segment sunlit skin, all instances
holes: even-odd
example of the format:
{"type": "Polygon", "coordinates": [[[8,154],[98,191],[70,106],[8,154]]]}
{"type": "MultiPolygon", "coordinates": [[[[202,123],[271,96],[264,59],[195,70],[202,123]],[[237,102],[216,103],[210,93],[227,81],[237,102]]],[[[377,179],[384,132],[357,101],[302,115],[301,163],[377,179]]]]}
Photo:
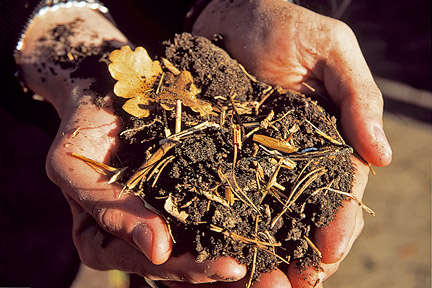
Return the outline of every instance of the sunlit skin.
{"type": "MultiPolygon", "coordinates": [[[[117,269],[138,274],[156,280],[173,280],[163,282],[170,287],[189,287],[191,283],[222,282],[202,285],[202,287],[244,287],[248,281],[246,267],[227,257],[196,263],[193,256],[188,254],[175,258],[170,256],[173,245],[164,220],[145,208],[140,198],[125,193],[121,194],[121,187],[108,184],[106,179],[82,161],[70,155],[75,152],[107,164],[117,151],[119,143],[117,136],[122,128],[121,120],[115,115],[111,103],[112,93],[106,94],[104,107],[98,108],[93,102],[92,92],[87,90],[94,80],[81,78],[71,79],[71,70],[65,70],[41,53],[41,46],[52,47],[55,43],[48,41],[42,43],[37,40],[59,24],[69,23],[78,17],[83,20],[71,40],[72,45],[83,43],[90,46],[96,46],[107,40],[115,40],[113,46],[119,47],[128,43],[127,38],[107,20],[94,11],[83,8],[68,8],[49,13],[34,19],[27,31],[23,49],[16,62],[21,65],[24,79],[29,87],[52,104],[61,118],[61,125],[51,147],[46,164],[49,178],[60,187],[69,203],[73,214],[73,239],[82,260],[88,266],[102,270],[117,269]],[[42,64],[55,69],[56,73],[43,82],[35,64],[42,64]]],[[[256,76],[272,84],[278,84],[288,89],[305,91],[301,82],[305,82],[318,89],[325,88],[341,111],[343,132],[348,141],[369,162],[378,166],[388,165],[391,160],[391,153],[382,130],[382,100],[352,32],[343,24],[295,5],[275,0],[262,1],[234,1],[231,7],[221,7],[219,1],[211,2],[193,27],[196,33],[210,37],[215,33],[223,33],[228,51],[256,76]]],[[[362,209],[353,201],[346,201],[333,222],[327,227],[316,230],[313,240],[323,256],[319,269],[311,268],[300,273],[293,262],[287,271],[278,270],[265,274],[251,287],[322,287],[322,281],[334,273],[360,233],[363,226],[362,209]]],[[[360,200],[363,195],[369,171],[367,165],[353,158],[356,169],[355,180],[352,193],[360,200]]]]}

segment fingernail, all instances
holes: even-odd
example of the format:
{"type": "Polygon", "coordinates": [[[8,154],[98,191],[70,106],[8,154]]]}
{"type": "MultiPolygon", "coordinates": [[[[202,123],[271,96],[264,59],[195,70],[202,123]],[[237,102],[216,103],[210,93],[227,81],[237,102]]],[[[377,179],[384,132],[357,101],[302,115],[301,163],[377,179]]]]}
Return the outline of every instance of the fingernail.
{"type": "Polygon", "coordinates": [[[381,164],[386,165],[390,164],[392,157],[392,150],[383,130],[382,126],[378,124],[376,124],[373,129],[373,131],[375,139],[381,147],[381,164]]]}
{"type": "Polygon", "coordinates": [[[137,224],[139,225],[136,225],[132,232],[132,238],[135,244],[144,254],[150,261],[152,261],[153,247],[153,236],[152,232],[146,225],[142,224],[137,224]]]}

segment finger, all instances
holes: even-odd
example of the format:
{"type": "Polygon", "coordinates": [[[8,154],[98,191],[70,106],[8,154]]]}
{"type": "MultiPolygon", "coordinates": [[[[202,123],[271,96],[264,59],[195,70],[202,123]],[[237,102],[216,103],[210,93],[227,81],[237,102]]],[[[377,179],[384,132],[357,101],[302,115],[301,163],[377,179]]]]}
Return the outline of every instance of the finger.
{"type": "MultiPolygon", "coordinates": [[[[292,287],[286,275],[281,270],[277,269],[277,270],[267,273],[261,274],[259,280],[251,283],[251,288],[267,288],[271,287],[286,288],[290,288],[292,287]]],[[[247,287],[250,280],[249,275],[240,280],[235,282],[229,282],[223,283],[219,282],[215,283],[202,284],[198,287],[203,288],[216,288],[214,287],[223,288],[228,288],[247,287]]],[[[197,286],[192,285],[188,283],[182,283],[178,282],[164,281],[163,284],[171,288],[192,288],[197,286]]]]}
{"type": "Polygon", "coordinates": [[[322,270],[318,267],[311,266],[307,268],[298,268],[298,261],[294,261],[289,265],[287,273],[290,283],[291,281],[292,286],[296,288],[300,288],[319,287],[318,285],[323,281],[325,275],[322,270]]]}
{"type": "Polygon", "coordinates": [[[321,262],[317,267],[311,266],[307,268],[298,268],[298,262],[294,261],[289,265],[287,273],[292,286],[298,288],[304,288],[309,287],[318,288],[323,287],[323,282],[336,272],[340,265],[340,261],[335,263],[327,264],[321,262]]]}
{"type": "MultiPolygon", "coordinates": [[[[363,226],[362,208],[354,200],[345,200],[337,213],[336,212],[335,218],[328,226],[317,229],[314,236],[316,246],[322,253],[322,263],[334,263],[343,259],[360,233],[363,226]]],[[[355,166],[355,172],[352,193],[351,194],[361,201],[367,182],[369,170],[368,166],[363,163],[359,160],[353,157],[353,162],[355,166]]]]}
{"type": "Polygon", "coordinates": [[[153,263],[158,264],[165,262],[169,257],[172,247],[172,243],[164,220],[145,208],[143,201],[137,197],[121,192],[121,186],[114,184],[107,184],[108,178],[101,175],[81,160],[71,156],[73,152],[86,156],[94,160],[107,163],[111,157],[112,153],[116,152],[118,144],[117,136],[121,127],[119,120],[113,113],[109,99],[105,106],[101,109],[92,104],[92,100],[84,97],[77,109],[64,115],[58,134],[50,150],[47,160],[47,171],[51,180],[59,186],[81,206],[96,219],[100,226],[110,233],[119,237],[134,245],[150,259],[153,263]]]}
{"type": "Polygon", "coordinates": [[[383,102],[382,95],[373,78],[352,30],[342,22],[329,18],[325,18],[328,24],[332,26],[333,37],[332,38],[332,49],[327,51],[325,55],[321,55],[324,65],[317,65],[316,70],[323,70],[317,72],[329,94],[336,103],[340,107],[342,128],[344,133],[349,141],[365,160],[376,166],[385,166],[391,163],[392,155],[392,151],[386,137],[384,132],[382,119],[383,115],[383,102]]]}
{"type": "Polygon", "coordinates": [[[111,234],[100,228],[94,218],[90,215],[77,203],[74,200],[67,196],[71,206],[74,219],[73,238],[81,259],[88,266],[100,270],[106,270],[117,269],[123,271],[141,275],[153,280],[162,280],[187,281],[191,283],[203,283],[208,282],[234,280],[243,278],[246,273],[246,268],[231,257],[221,257],[214,261],[206,260],[200,263],[196,262],[194,257],[189,254],[171,258],[162,265],[155,265],[146,258],[141,252],[136,249],[126,241],[111,234]]]}

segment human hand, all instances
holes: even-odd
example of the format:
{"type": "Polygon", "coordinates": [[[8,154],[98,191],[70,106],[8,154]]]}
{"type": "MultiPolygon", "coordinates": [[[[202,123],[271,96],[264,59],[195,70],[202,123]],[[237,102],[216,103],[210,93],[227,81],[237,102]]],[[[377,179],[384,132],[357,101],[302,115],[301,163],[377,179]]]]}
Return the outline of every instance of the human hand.
{"type": "Polygon", "coordinates": [[[231,258],[221,258],[217,260],[197,263],[192,255],[188,254],[177,257],[170,257],[172,243],[164,220],[144,207],[143,200],[133,195],[121,192],[121,186],[108,184],[106,179],[80,160],[70,156],[74,152],[85,155],[91,155],[91,158],[101,162],[109,162],[110,158],[115,157],[119,142],[118,135],[122,127],[119,118],[115,116],[110,98],[106,97],[107,101],[102,109],[93,104],[93,98],[83,96],[79,104],[65,110],[58,134],[53,143],[47,159],[47,172],[52,181],[60,186],[71,206],[73,217],[73,238],[82,262],[91,267],[100,270],[116,269],[141,275],[153,280],[161,280],[186,281],[192,283],[211,282],[242,278],[247,270],[231,258]],[[79,132],[74,134],[79,127],[79,132]]]}
{"type": "Polygon", "coordinates": [[[219,33],[223,35],[225,48],[254,75],[269,84],[278,85],[290,90],[311,93],[302,83],[306,83],[317,90],[326,91],[340,111],[343,132],[348,141],[366,161],[376,166],[387,166],[391,161],[391,149],[385,137],[382,127],[382,116],[383,102],[381,93],[375,83],[357,42],[356,37],[348,26],[342,22],[313,12],[297,5],[280,0],[266,0],[252,1],[236,0],[229,4],[222,1],[212,1],[201,14],[193,26],[193,33],[210,38],[219,33]]]}
{"type": "MultiPolygon", "coordinates": [[[[307,93],[312,92],[303,82],[319,91],[326,91],[339,109],[342,129],[347,140],[366,161],[377,166],[387,166],[391,161],[391,149],[385,137],[382,126],[382,116],[383,102],[381,94],[375,83],[353,33],[349,27],[340,21],[323,16],[301,7],[281,0],[270,0],[250,1],[236,0],[229,3],[222,1],[212,1],[203,11],[193,26],[193,33],[211,38],[216,34],[223,34],[225,48],[253,74],[269,84],[282,86],[287,89],[307,93]]],[[[322,281],[334,273],[360,233],[364,222],[361,209],[355,202],[346,201],[339,210],[334,221],[327,227],[317,229],[313,240],[322,253],[322,259],[318,269],[312,267],[301,273],[292,262],[287,272],[288,278],[279,287],[320,287],[322,281]]],[[[357,199],[362,199],[368,176],[368,166],[354,157],[355,175],[352,192],[357,199]]],[[[260,287],[274,287],[270,285],[256,284],[260,287]]],[[[276,273],[277,277],[281,279],[281,273],[276,273]]],[[[269,274],[265,279],[273,279],[269,274]]]]}
{"type": "MultiPolygon", "coordinates": [[[[95,61],[84,69],[82,65],[92,57],[100,58],[103,50],[97,49],[108,43],[112,49],[127,43],[127,39],[106,19],[94,11],[84,8],[66,8],[34,18],[27,30],[24,45],[17,58],[25,81],[32,90],[54,105],[61,119],[61,125],[50,149],[46,164],[48,174],[51,180],[60,187],[70,204],[73,216],[73,238],[81,259],[84,264],[99,270],[117,269],[141,275],[153,280],[162,280],[187,281],[194,283],[234,280],[244,277],[247,269],[232,258],[222,257],[213,261],[208,260],[198,264],[192,256],[187,254],[177,257],[171,257],[172,243],[165,221],[160,217],[145,208],[142,199],[127,193],[121,193],[122,187],[108,184],[104,177],[80,160],[73,157],[72,152],[82,154],[100,162],[109,162],[116,154],[119,144],[118,135],[122,127],[121,121],[114,113],[112,102],[112,87],[99,96],[101,101],[96,105],[94,88],[108,80],[103,78],[107,72],[106,65],[95,61]],[[84,47],[95,52],[89,56],[76,55],[72,54],[80,47],[84,47]],[[63,35],[53,35],[53,31],[64,31],[70,29],[63,35]],[[59,37],[67,37],[66,41],[59,41],[59,37]],[[59,60],[58,55],[67,56],[59,60]]],[[[105,89],[97,89],[100,94],[105,89]]]]}

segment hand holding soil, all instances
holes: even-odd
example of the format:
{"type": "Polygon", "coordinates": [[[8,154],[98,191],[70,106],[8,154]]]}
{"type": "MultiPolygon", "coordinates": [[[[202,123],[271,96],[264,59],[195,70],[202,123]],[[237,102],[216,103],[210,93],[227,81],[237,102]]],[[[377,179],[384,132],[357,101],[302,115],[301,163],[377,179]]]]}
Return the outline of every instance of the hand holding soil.
{"type": "MultiPolygon", "coordinates": [[[[30,57],[20,64],[28,64],[24,74],[30,87],[52,102],[62,116],[62,123],[47,162],[51,179],[61,187],[71,205],[74,217],[74,239],[83,262],[97,269],[120,269],[158,280],[166,279],[196,283],[242,279],[239,283],[225,284],[229,287],[245,287],[253,277],[246,277],[246,267],[238,264],[241,258],[220,257],[211,261],[214,255],[235,255],[235,251],[245,250],[244,256],[250,272],[258,253],[275,257],[268,263],[274,267],[283,262],[275,252],[281,241],[297,241],[302,249],[291,248],[292,258],[283,257],[289,266],[266,273],[266,267],[251,271],[262,273],[259,282],[250,282],[255,287],[319,287],[324,279],[334,272],[360,232],[363,222],[361,207],[353,200],[344,200],[333,222],[326,226],[333,217],[323,218],[308,208],[309,204],[322,207],[316,196],[325,190],[330,194],[339,195],[329,207],[338,208],[341,200],[350,197],[360,203],[367,180],[368,166],[349,156],[351,151],[333,128],[334,122],[324,113],[293,125],[299,110],[315,106],[310,100],[287,94],[288,105],[282,104],[273,93],[283,94],[273,87],[267,91],[269,98],[262,103],[262,113],[256,119],[244,117],[256,107],[250,103],[261,101],[268,87],[252,80],[253,76],[246,76],[251,85],[257,85],[259,99],[254,99],[249,93],[241,94],[239,89],[219,95],[210,94],[202,98],[222,101],[221,110],[215,112],[220,118],[224,105],[228,108],[226,122],[209,121],[198,129],[202,115],[190,106],[182,107],[193,111],[184,112],[182,132],[195,126],[194,134],[180,140],[187,146],[206,149],[204,155],[197,155],[193,150],[170,148],[163,161],[148,182],[136,182],[149,189],[139,195],[145,199],[156,186],[162,194],[156,197],[164,205],[147,210],[141,200],[118,186],[110,184],[91,167],[71,156],[73,152],[89,156],[98,162],[109,163],[115,159],[120,145],[118,135],[124,132],[120,118],[114,114],[112,92],[94,88],[92,77],[69,77],[88,56],[101,56],[103,49],[94,54],[67,54],[77,47],[101,47],[100,43],[71,42],[65,46],[63,63],[74,64],[66,73],[58,58],[37,58],[49,55],[49,44],[35,37],[30,57]],[[208,255],[209,251],[202,247],[177,257],[170,257],[173,242],[180,237],[167,228],[177,226],[187,221],[198,238],[194,226],[208,226],[217,240],[243,244],[227,253],[208,255]],[[245,210],[247,206],[253,229],[242,235],[228,226],[210,224],[203,215],[191,213],[188,207],[197,207],[195,197],[205,200],[201,211],[212,211],[211,219],[216,219],[232,206],[245,210]],[[354,163],[355,174],[351,189],[349,178],[345,179],[347,191],[335,186],[346,176],[334,171],[339,177],[322,180],[328,171],[310,160],[324,151],[324,156],[354,163]],[[268,221],[267,225],[279,228],[279,219],[292,217],[294,212],[300,223],[304,213],[312,216],[317,222],[324,221],[317,229],[299,225],[299,235],[287,235],[275,241],[273,232],[258,225],[258,219],[268,221]],[[210,194],[202,187],[189,198],[180,199],[165,189],[161,174],[164,169],[172,171],[171,176],[183,181],[184,190],[193,191],[194,184],[211,183],[221,185],[210,194]],[[224,164],[206,179],[193,178],[185,166],[172,167],[182,158],[202,166],[209,162],[202,157],[210,156],[224,164]],[[291,162],[286,159],[286,153],[297,155],[298,160],[292,160],[300,171],[296,184],[291,185],[292,199],[280,192],[283,180],[288,183],[291,162]],[[67,102],[54,92],[55,83],[44,78],[37,65],[49,71],[55,70],[59,83],[66,82],[67,102]],[[251,166],[264,178],[253,181],[267,190],[263,201],[241,192],[257,190],[247,178],[251,166]],[[301,129],[315,137],[311,143],[293,136],[301,129]],[[224,143],[231,143],[231,148],[213,153],[212,143],[224,143]],[[302,264],[309,268],[299,271],[296,260],[307,254],[309,258],[302,264]],[[315,181],[324,182],[326,189],[312,189],[315,181]],[[258,127],[244,145],[239,147],[246,134],[258,127]],[[208,139],[206,129],[214,132],[216,139],[208,139]],[[269,199],[282,209],[273,211],[269,199]],[[254,157],[254,144],[262,146],[254,157]],[[321,118],[330,125],[311,121],[321,118]],[[161,210],[169,213],[163,217],[156,216],[161,210]],[[269,157],[274,149],[282,154],[269,157]],[[262,127],[270,122],[277,128],[262,127]],[[96,93],[98,106],[92,102],[96,93]],[[351,190],[351,197],[341,193],[351,190]],[[197,134],[203,139],[195,143],[197,134]],[[195,261],[197,251],[201,263],[195,261]],[[245,179],[236,179],[243,172],[245,179]],[[264,203],[264,210],[256,205],[264,203]],[[290,106],[294,102],[302,104],[290,106]]],[[[215,32],[223,33],[226,48],[253,73],[271,84],[310,93],[312,87],[322,91],[318,83],[323,83],[333,100],[341,109],[343,130],[349,141],[365,159],[376,165],[385,165],[390,162],[389,149],[382,137],[381,120],[382,101],[354,39],[341,39],[350,33],[339,24],[332,28],[333,22],[320,22],[329,38],[303,39],[304,32],[287,29],[289,11],[296,23],[307,23],[311,12],[290,4],[282,9],[276,1],[263,1],[265,6],[231,9],[226,21],[217,21],[218,13],[206,20],[228,24],[224,27],[202,22],[208,8],[223,12],[226,7],[215,7],[212,1],[196,24],[197,32],[210,36],[215,32]],[[311,51],[316,43],[341,43],[350,45],[322,45],[333,49],[311,51]],[[253,35],[267,35],[259,39],[253,35]]],[[[66,39],[79,31],[93,31],[114,48],[127,42],[120,32],[97,14],[70,9],[44,15],[45,34],[61,23],[73,31],[66,39]],[[61,18],[49,18],[57,13],[61,18]]],[[[145,137],[153,140],[140,161],[155,153],[161,139],[170,138],[161,127],[178,130],[166,124],[175,122],[178,103],[165,100],[161,118],[148,118],[151,122],[137,121],[143,126],[127,127],[133,130],[153,123],[154,133],[145,137]]],[[[166,86],[174,85],[178,76],[174,74],[158,81],[166,86]]],[[[200,81],[195,74],[192,82],[200,89],[206,88],[205,76],[200,81]]],[[[175,61],[175,53],[169,57],[178,69],[190,70],[175,61]]],[[[189,287],[186,283],[166,282],[170,287],[189,287]]],[[[183,81],[190,91],[191,85],[184,77],[183,81]]],[[[320,27],[309,27],[311,31],[320,31],[320,27]]],[[[166,143],[179,141],[171,138],[166,143]]],[[[112,170],[111,175],[122,171],[112,170]]],[[[225,287],[219,282],[216,287],[225,287]]]]}
{"type": "Polygon", "coordinates": [[[297,5],[284,1],[272,0],[248,1],[236,0],[229,5],[221,1],[212,1],[200,15],[194,26],[193,33],[210,38],[217,34],[224,34],[224,45],[231,56],[239,61],[251,72],[264,82],[307,94],[311,94],[311,90],[302,83],[306,83],[318,91],[314,95],[327,93],[339,110],[342,130],[349,143],[371,164],[377,166],[387,166],[391,161],[391,150],[382,128],[382,118],[383,102],[381,93],[375,83],[352,30],[344,22],[321,15],[297,5]]]}
{"type": "Polygon", "coordinates": [[[143,202],[136,196],[124,194],[120,200],[121,187],[108,184],[105,178],[89,166],[72,156],[73,152],[90,154],[95,160],[108,163],[115,157],[119,142],[118,137],[122,127],[119,117],[114,114],[112,103],[113,82],[106,65],[109,52],[127,43],[127,39],[108,21],[99,14],[88,9],[68,8],[49,13],[35,18],[28,29],[29,36],[25,39],[24,46],[17,58],[28,87],[54,105],[62,120],[61,125],[47,157],[47,171],[51,180],[61,188],[70,205],[74,219],[73,234],[74,242],[83,263],[93,268],[102,270],[117,269],[141,275],[156,280],[167,279],[195,283],[212,282],[227,279],[235,280],[245,276],[246,268],[230,258],[222,256],[219,260],[196,263],[195,258],[189,254],[174,258],[170,258],[172,243],[164,220],[145,208],[143,202]]]}
{"type": "MultiPolygon", "coordinates": [[[[362,218],[359,205],[367,209],[354,194],[342,191],[351,191],[351,148],[345,144],[335,128],[335,124],[317,104],[301,95],[294,95],[259,82],[224,52],[207,41],[185,34],[177,37],[167,49],[163,73],[159,67],[154,73],[139,76],[145,70],[134,68],[138,62],[149,67],[160,64],[150,60],[139,48],[133,53],[127,46],[111,54],[110,72],[119,81],[114,89],[118,95],[127,99],[122,106],[131,115],[145,115],[140,118],[126,117],[126,128],[121,134],[127,144],[119,155],[122,165],[137,167],[144,161],[140,167],[124,175],[111,170],[111,181],[123,183],[124,190],[139,195],[156,214],[164,215],[174,243],[174,254],[196,250],[197,262],[223,255],[229,255],[246,264],[252,279],[279,266],[290,264],[289,273],[292,282],[318,283],[335,268],[361,230],[362,218]],[[191,89],[197,91],[201,105],[212,103],[213,111],[201,112],[184,99],[191,89]],[[326,226],[332,221],[334,210],[338,208],[345,195],[358,203],[348,203],[341,209],[332,227],[314,229],[326,226]],[[181,90],[178,84],[183,75],[181,71],[190,71],[193,76],[181,90]],[[147,151],[145,159],[136,156],[136,151],[147,151]],[[121,71],[136,75],[139,83],[134,80],[136,76],[131,75],[125,80],[121,71]],[[174,108],[166,105],[171,102],[181,103],[174,108]],[[334,245],[335,234],[342,239],[334,245]],[[357,220],[346,223],[346,217],[357,220]],[[329,264],[318,265],[321,259],[329,264]],[[186,237],[184,229],[190,230],[186,237]],[[135,81],[127,86],[126,81],[135,81]],[[255,232],[251,229],[255,224],[255,232]]],[[[364,176],[357,178],[354,192],[361,195],[366,181],[364,176]]],[[[364,172],[366,166],[357,162],[359,172],[364,172]]],[[[89,163],[88,159],[76,155],[89,163]]]]}

